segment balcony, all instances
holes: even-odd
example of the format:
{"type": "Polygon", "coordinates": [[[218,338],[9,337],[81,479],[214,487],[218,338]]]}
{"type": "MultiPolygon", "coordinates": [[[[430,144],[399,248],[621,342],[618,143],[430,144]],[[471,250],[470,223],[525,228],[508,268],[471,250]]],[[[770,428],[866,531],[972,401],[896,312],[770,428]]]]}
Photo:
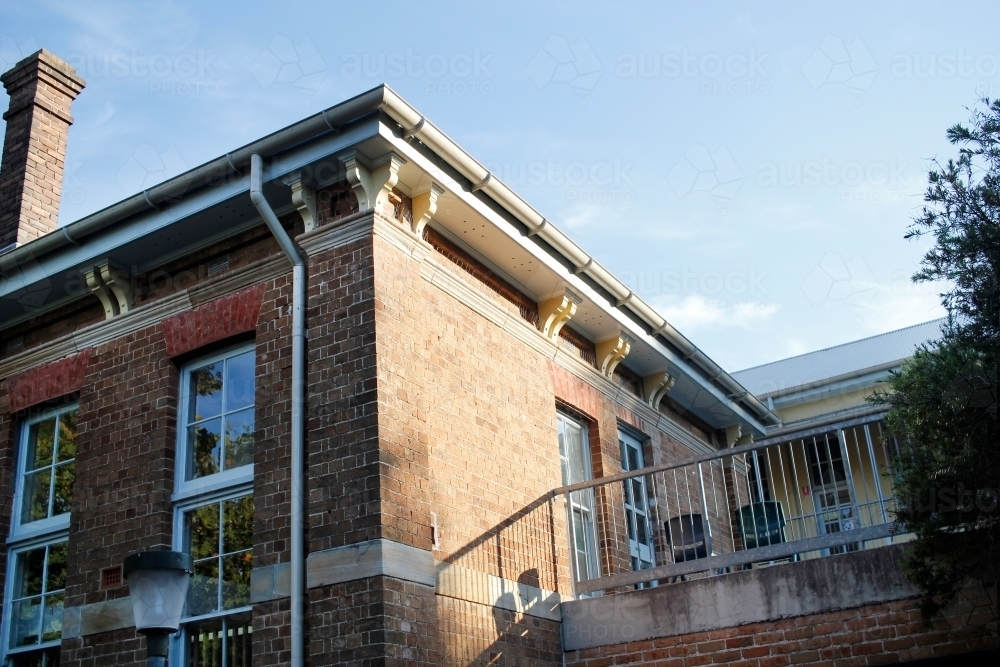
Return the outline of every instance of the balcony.
{"type": "Polygon", "coordinates": [[[589,596],[667,585],[681,581],[871,549],[907,540],[907,536],[894,534],[892,468],[897,446],[876,418],[867,417],[838,425],[697,456],[684,461],[644,468],[557,488],[553,493],[564,498],[569,523],[576,596],[589,596]]]}

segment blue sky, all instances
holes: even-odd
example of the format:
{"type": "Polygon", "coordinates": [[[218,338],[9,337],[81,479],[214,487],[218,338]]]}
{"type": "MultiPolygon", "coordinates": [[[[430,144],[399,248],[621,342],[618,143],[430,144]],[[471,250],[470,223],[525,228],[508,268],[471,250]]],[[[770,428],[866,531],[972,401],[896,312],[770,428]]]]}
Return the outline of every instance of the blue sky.
{"type": "Polygon", "coordinates": [[[774,3],[455,2],[427,3],[290,2],[276,3],[0,2],[0,64],[5,68],[42,46],[74,64],[88,85],[74,106],[60,221],[67,223],[385,81],[582,245],[729,371],[940,317],[936,286],[915,286],[908,280],[929,243],[903,240],[904,230],[921,205],[929,160],[954,155],[943,134],[983,95],[1000,95],[1000,56],[995,33],[1000,6],[990,2],[774,3]]]}

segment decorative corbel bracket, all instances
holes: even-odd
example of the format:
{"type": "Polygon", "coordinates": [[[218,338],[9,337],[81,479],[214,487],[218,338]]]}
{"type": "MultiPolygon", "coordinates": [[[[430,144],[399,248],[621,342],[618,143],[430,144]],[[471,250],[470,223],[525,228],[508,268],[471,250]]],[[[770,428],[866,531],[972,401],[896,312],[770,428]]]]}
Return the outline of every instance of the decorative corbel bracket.
{"type": "Polygon", "coordinates": [[[292,202],[296,207],[304,223],[304,228],[307,233],[317,227],[317,211],[315,191],[303,182],[301,172],[292,172],[281,180],[291,188],[292,202]]]}
{"type": "Polygon", "coordinates": [[[600,370],[606,377],[612,378],[615,367],[627,356],[634,340],[622,331],[618,335],[598,342],[595,345],[596,356],[600,370]]]}
{"type": "Polygon", "coordinates": [[[726,427],[725,431],[726,433],[726,443],[729,448],[735,446],[741,437],[742,431],[742,427],[739,423],[735,425],[726,427]]]}
{"type": "Polygon", "coordinates": [[[582,299],[569,289],[565,289],[564,293],[542,301],[538,304],[539,320],[539,327],[542,333],[552,341],[556,341],[560,330],[575,314],[582,299]]]}
{"type": "Polygon", "coordinates": [[[338,157],[344,163],[348,180],[358,200],[360,211],[371,209],[382,212],[388,196],[398,181],[398,171],[406,163],[406,159],[392,152],[374,160],[369,160],[355,150],[338,157]]]}
{"type": "Polygon", "coordinates": [[[429,191],[412,196],[412,231],[416,236],[421,237],[423,233],[424,228],[436,212],[438,199],[444,193],[444,189],[435,183],[432,183],[429,191]]]}
{"type": "Polygon", "coordinates": [[[88,286],[104,307],[106,319],[110,319],[120,314],[128,312],[132,306],[132,297],[131,286],[128,273],[123,270],[114,268],[106,259],[83,273],[88,286]]]}
{"type": "Polygon", "coordinates": [[[643,377],[643,382],[644,394],[648,403],[652,409],[658,410],[660,402],[673,387],[677,379],[667,371],[662,371],[648,376],[643,377]]]}

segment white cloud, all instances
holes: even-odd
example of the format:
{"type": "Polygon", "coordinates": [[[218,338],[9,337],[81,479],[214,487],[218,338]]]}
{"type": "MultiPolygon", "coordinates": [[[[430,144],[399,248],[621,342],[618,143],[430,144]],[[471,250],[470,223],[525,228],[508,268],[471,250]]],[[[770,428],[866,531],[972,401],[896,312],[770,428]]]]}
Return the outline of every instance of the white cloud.
{"type": "Polygon", "coordinates": [[[681,332],[710,328],[715,329],[727,327],[747,328],[769,319],[777,313],[780,308],[778,304],[759,301],[748,301],[726,302],[718,300],[708,299],[700,295],[694,294],[679,300],[675,297],[664,297],[655,302],[658,311],[674,326],[681,332]]]}

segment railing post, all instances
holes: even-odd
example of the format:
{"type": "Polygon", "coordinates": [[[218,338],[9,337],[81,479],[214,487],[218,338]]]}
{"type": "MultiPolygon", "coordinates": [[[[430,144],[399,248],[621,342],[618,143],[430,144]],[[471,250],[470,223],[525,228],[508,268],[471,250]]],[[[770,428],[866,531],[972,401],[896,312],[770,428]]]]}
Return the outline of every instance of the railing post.
{"type": "Polygon", "coordinates": [[[577,588],[577,584],[583,580],[581,574],[578,570],[577,561],[577,551],[576,538],[573,519],[571,493],[566,493],[562,495],[566,512],[566,523],[569,540],[570,552],[569,556],[570,564],[570,574],[572,586],[572,593],[574,597],[578,597],[577,588]]]}
{"type": "MultiPolygon", "coordinates": [[[[843,429],[838,429],[837,434],[839,447],[844,464],[845,474],[851,501],[853,517],[856,524],[855,528],[861,528],[861,519],[858,507],[856,493],[851,466],[849,459],[849,452],[846,445],[846,438],[843,429]]],[[[863,542],[861,547],[864,548],[863,542]]]]}
{"type": "Polygon", "coordinates": [[[763,502],[765,501],[763,484],[761,478],[761,470],[758,458],[758,449],[751,452],[755,483],[758,493],[758,501],[763,502]]]}
{"type": "Polygon", "coordinates": [[[713,550],[710,517],[708,512],[704,481],[703,476],[702,463],[698,461],[697,467],[703,522],[705,535],[704,536],[706,547],[706,551],[709,556],[713,555],[713,550]]]}
{"type": "MultiPolygon", "coordinates": [[[[885,505],[885,501],[881,484],[880,476],[870,431],[868,424],[864,424],[863,428],[873,473],[874,481],[881,512],[883,523],[888,523],[888,518],[885,505]]],[[[891,536],[888,540],[889,544],[893,544],[891,536]]]]}

